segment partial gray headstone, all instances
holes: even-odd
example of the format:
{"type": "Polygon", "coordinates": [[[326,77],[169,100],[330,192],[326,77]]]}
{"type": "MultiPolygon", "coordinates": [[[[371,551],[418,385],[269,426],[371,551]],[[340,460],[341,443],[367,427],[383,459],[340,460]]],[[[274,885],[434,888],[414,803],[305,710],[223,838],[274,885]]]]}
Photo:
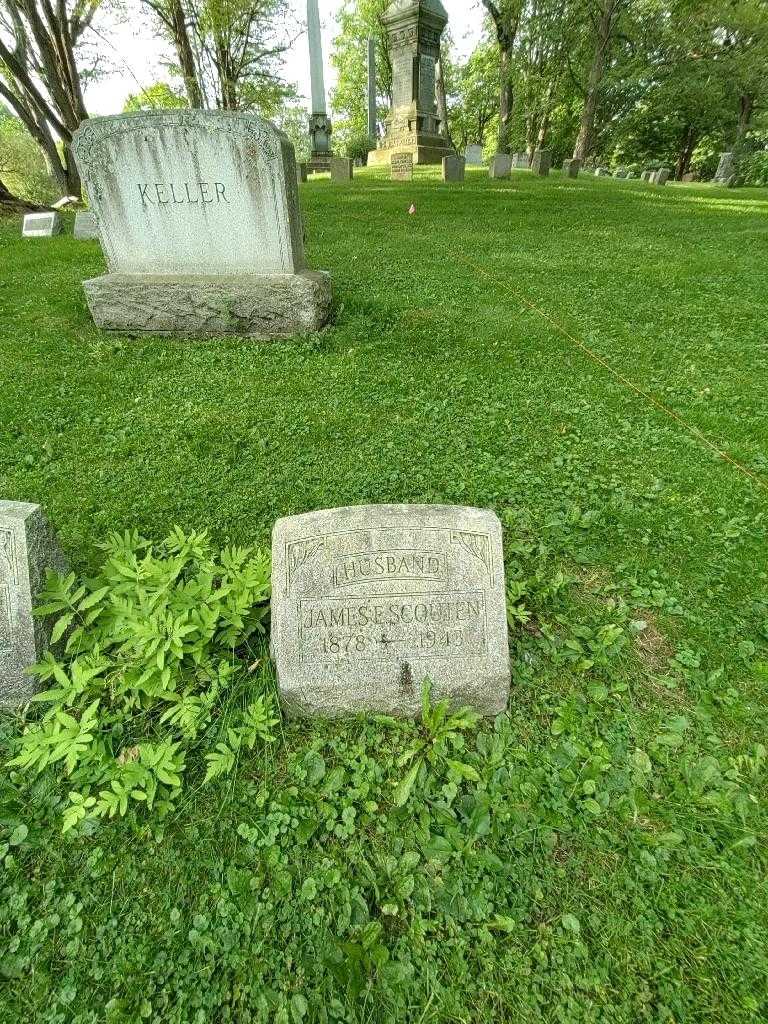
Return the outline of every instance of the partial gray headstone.
{"type": "Polygon", "coordinates": [[[396,152],[391,154],[390,171],[390,178],[394,181],[411,181],[413,178],[413,152],[396,152]]]}
{"type": "Polygon", "coordinates": [[[489,177],[502,179],[510,177],[512,162],[511,157],[507,154],[496,153],[492,158],[489,167],[489,177]]]}
{"type": "Polygon", "coordinates": [[[66,571],[66,564],[53,532],[40,507],[35,504],[0,500],[0,707],[15,708],[25,704],[38,688],[35,680],[25,673],[25,669],[40,660],[46,649],[50,638],[50,623],[31,614],[39,593],[45,581],[46,570],[66,571]]]}
{"type": "Polygon", "coordinates": [[[651,182],[656,185],[661,186],[666,185],[671,173],[668,168],[660,168],[651,176],[651,182]]]}
{"type": "Polygon", "coordinates": [[[302,162],[297,164],[297,173],[298,179],[301,183],[308,181],[308,170],[306,162],[302,162]]]}
{"type": "Polygon", "coordinates": [[[74,238],[84,240],[98,240],[99,236],[98,227],[95,215],[91,212],[78,212],[75,214],[74,233],[74,238]]]}
{"type": "Polygon", "coordinates": [[[716,173],[713,181],[719,184],[729,184],[730,180],[735,174],[735,154],[732,152],[723,152],[720,156],[716,173]]]}
{"type": "Polygon", "coordinates": [[[527,152],[522,151],[511,154],[511,168],[525,170],[530,169],[531,163],[531,157],[527,152]]]}
{"type": "Polygon", "coordinates": [[[627,172],[625,168],[617,168],[614,173],[614,177],[618,179],[623,179],[627,177],[627,172]]]}
{"type": "Polygon", "coordinates": [[[531,163],[531,172],[539,176],[544,177],[549,175],[551,166],[551,151],[547,150],[538,149],[534,151],[531,163]]]}
{"type": "Polygon", "coordinates": [[[294,149],[287,137],[256,114],[226,111],[162,110],[95,118],[84,121],[74,136],[73,149],[96,219],[109,270],[107,276],[83,282],[87,300],[97,326],[112,330],[198,336],[229,334],[263,338],[280,337],[323,326],[330,313],[330,278],[306,269],[294,149]]]}
{"type": "Polygon", "coordinates": [[[463,182],[465,179],[465,158],[457,156],[448,156],[443,158],[442,165],[442,172],[443,180],[447,182],[463,182]]]}
{"type": "Polygon", "coordinates": [[[432,679],[434,697],[473,707],[485,715],[499,714],[507,706],[510,678],[501,524],[491,511],[449,506],[380,505],[325,510],[278,520],[273,531],[271,646],[282,700],[289,711],[300,714],[336,715],[366,711],[402,716],[418,714],[424,677],[432,679]]]}
{"type": "Polygon", "coordinates": [[[641,180],[649,182],[653,173],[651,170],[644,170],[641,175],[641,180]]]}
{"type": "Polygon", "coordinates": [[[632,170],[628,170],[626,174],[626,178],[629,179],[637,179],[638,177],[638,173],[632,170]]]}
{"type": "Polygon", "coordinates": [[[580,158],[570,158],[563,161],[563,174],[569,178],[576,179],[581,168],[582,162],[580,158]]]}
{"type": "Polygon", "coordinates": [[[595,176],[611,176],[611,172],[609,168],[603,167],[598,167],[595,171],[595,176]]]}
{"type": "Polygon", "coordinates": [[[465,161],[467,166],[479,166],[483,164],[483,147],[478,144],[471,144],[466,147],[464,155],[465,161]]]}
{"type": "Polygon", "coordinates": [[[330,166],[331,180],[335,182],[348,182],[353,180],[353,163],[352,159],[337,157],[331,157],[330,166]]]}
{"type": "Polygon", "coordinates": [[[60,214],[53,212],[27,214],[24,217],[22,231],[22,237],[30,238],[39,237],[51,237],[61,232],[62,228],[62,220],[60,214]]]}

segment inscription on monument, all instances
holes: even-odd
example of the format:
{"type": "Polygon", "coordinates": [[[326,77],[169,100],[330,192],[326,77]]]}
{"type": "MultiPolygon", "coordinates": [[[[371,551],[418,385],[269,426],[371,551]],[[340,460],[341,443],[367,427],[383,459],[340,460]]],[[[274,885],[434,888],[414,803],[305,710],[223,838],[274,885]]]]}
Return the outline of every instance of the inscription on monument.
{"type": "Polygon", "coordinates": [[[221,202],[230,203],[225,194],[225,185],[220,182],[201,182],[188,183],[137,183],[140,198],[143,205],[205,205],[221,202]]]}
{"type": "Polygon", "coordinates": [[[422,681],[428,676],[434,683],[436,694],[494,715],[505,707],[509,684],[509,670],[500,523],[491,512],[444,506],[368,506],[317,512],[278,521],[273,534],[273,592],[272,643],[281,694],[288,708],[299,713],[338,714],[366,710],[408,715],[418,711],[422,681]]]}

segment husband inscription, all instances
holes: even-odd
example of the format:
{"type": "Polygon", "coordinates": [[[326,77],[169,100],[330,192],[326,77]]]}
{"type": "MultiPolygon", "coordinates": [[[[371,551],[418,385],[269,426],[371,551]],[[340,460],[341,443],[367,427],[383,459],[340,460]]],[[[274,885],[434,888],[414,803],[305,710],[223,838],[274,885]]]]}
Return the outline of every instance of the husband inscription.
{"type": "Polygon", "coordinates": [[[392,506],[382,505],[325,510],[277,521],[273,534],[273,588],[272,647],[281,695],[288,710],[298,713],[336,715],[364,710],[409,716],[419,711],[423,679],[431,678],[436,698],[448,697],[454,705],[471,705],[484,714],[498,714],[506,705],[510,679],[500,522],[491,511],[445,506],[392,506]]]}

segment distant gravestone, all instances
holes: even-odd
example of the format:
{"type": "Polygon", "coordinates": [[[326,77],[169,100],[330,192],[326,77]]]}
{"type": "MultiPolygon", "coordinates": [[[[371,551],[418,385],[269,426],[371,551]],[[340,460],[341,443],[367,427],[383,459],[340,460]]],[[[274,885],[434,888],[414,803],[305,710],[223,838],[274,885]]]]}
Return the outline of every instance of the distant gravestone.
{"type": "Polygon", "coordinates": [[[614,178],[619,179],[623,179],[627,177],[627,173],[626,169],[622,168],[617,168],[614,174],[614,178]]]}
{"type": "Polygon", "coordinates": [[[648,182],[650,179],[653,173],[651,170],[644,170],[641,175],[641,180],[648,182]]]}
{"type": "Polygon", "coordinates": [[[271,650],[276,666],[280,695],[288,711],[300,714],[336,715],[366,711],[402,716],[418,714],[424,677],[434,681],[433,696],[492,715],[504,711],[508,698],[510,674],[500,520],[490,511],[448,506],[382,505],[325,510],[278,520],[273,531],[271,650]]]}
{"type": "Polygon", "coordinates": [[[529,169],[531,165],[531,156],[526,152],[514,152],[511,157],[511,166],[515,169],[529,169]]]}
{"type": "Polygon", "coordinates": [[[33,617],[32,612],[48,569],[65,572],[66,565],[53,532],[39,505],[0,500],[0,707],[15,708],[27,702],[37,688],[35,680],[25,673],[25,669],[40,660],[48,645],[50,637],[50,623],[39,617],[33,617]]]}
{"type": "Polygon", "coordinates": [[[465,159],[456,155],[444,157],[442,163],[442,174],[444,182],[463,182],[465,179],[465,159]]]}
{"type": "Polygon", "coordinates": [[[81,212],[76,212],[74,227],[74,238],[84,240],[98,240],[99,236],[98,227],[95,215],[91,212],[81,212]]]}
{"type": "Polygon", "coordinates": [[[636,171],[630,170],[631,171],[627,171],[626,176],[627,179],[638,179],[638,175],[636,171]]]}
{"type": "Polygon", "coordinates": [[[390,176],[392,181],[411,181],[413,178],[413,153],[409,152],[396,152],[391,154],[390,171],[390,176]]]}
{"type": "Polygon", "coordinates": [[[563,174],[569,178],[574,179],[578,177],[582,162],[580,158],[570,158],[563,161],[563,174]]]}
{"type": "Polygon", "coordinates": [[[51,237],[62,232],[62,220],[60,214],[53,212],[27,214],[23,218],[22,237],[28,238],[43,237],[51,237]]]}
{"type": "Polygon", "coordinates": [[[470,144],[465,149],[464,158],[467,166],[479,166],[483,164],[483,147],[478,144],[470,144]]]}
{"type": "Polygon", "coordinates": [[[303,183],[308,181],[308,168],[306,162],[302,162],[297,164],[297,170],[298,180],[303,183]]]}
{"type": "Polygon", "coordinates": [[[682,176],[681,181],[684,183],[691,183],[697,181],[697,174],[694,172],[687,172],[682,176]]]}
{"type": "Polygon", "coordinates": [[[335,182],[341,182],[345,183],[353,180],[353,163],[352,159],[340,157],[331,157],[330,166],[331,180],[335,182]]]}
{"type": "Polygon", "coordinates": [[[598,167],[595,171],[595,176],[611,176],[611,172],[609,168],[603,167],[598,167]]]}
{"type": "Polygon", "coordinates": [[[668,168],[660,168],[652,175],[651,182],[656,185],[661,186],[666,185],[671,173],[668,168]]]}
{"type": "Polygon", "coordinates": [[[735,156],[733,152],[725,152],[720,155],[718,166],[713,181],[719,184],[731,185],[735,179],[735,156]]]}
{"type": "Polygon", "coordinates": [[[51,204],[53,210],[58,210],[65,209],[65,208],[76,205],[81,202],[80,197],[72,195],[64,196],[55,202],[51,204]]]}
{"type": "Polygon", "coordinates": [[[551,167],[551,151],[547,150],[538,149],[534,151],[531,163],[531,170],[533,174],[544,177],[549,175],[551,167]]]}
{"type": "Polygon", "coordinates": [[[496,153],[492,158],[489,167],[489,177],[502,179],[510,177],[512,162],[511,157],[507,154],[496,153]]]}
{"type": "Polygon", "coordinates": [[[331,299],[330,276],[306,269],[294,147],[272,124],[251,113],[193,110],[164,110],[94,118],[83,122],[73,138],[75,157],[96,216],[109,271],[105,276],[83,282],[87,301],[97,326],[110,330],[203,336],[230,334],[262,338],[281,337],[319,329],[329,317],[331,299]]]}

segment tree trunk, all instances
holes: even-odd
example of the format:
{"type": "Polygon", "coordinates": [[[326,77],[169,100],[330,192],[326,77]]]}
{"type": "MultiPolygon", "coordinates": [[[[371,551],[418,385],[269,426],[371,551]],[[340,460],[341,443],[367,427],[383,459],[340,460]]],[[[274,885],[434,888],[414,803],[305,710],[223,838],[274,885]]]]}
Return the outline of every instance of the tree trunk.
{"type": "Polygon", "coordinates": [[[698,134],[696,130],[692,125],[688,125],[682,139],[681,146],[676,165],[675,176],[678,181],[688,172],[694,149],[698,138],[698,134]]]}
{"type": "Polygon", "coordinates": [[[513,88],[511,74],[512,57],[511,46],[507,48],[500,42],[501,49],[500,58],[500,93],[499,116],[498,145],[496,150],[500,153],[509,153],[511,145],[511,123],[514,99],[513,88]]]}
{"type": "Polygon", "coordinates": [[[174,43],[190,107],[200,109],[204,107],[203,95],[198,78],[196,65],[188,31],[184,9],[180,0],[172,0],[169,12],[174,43]]]}
{"type": "Polygon", "coordinates": [[[750,95],[741,95],[739,102],[739,119],[735,138],[734,151],[738,152],[743,145],[746,134],[750,127],[752,116],[754,109],[754,98],[750,95]]]}
{"type": "Polygon", "coordinates": [[[549,81],[545,96],[542,115],[537,137],[536,148],[543,150],[549,128],[550,122],[552,99],[554,91],[554,81],[549,81]]]}
{"type": "Polygon", "coordinates": [[[8,211],[33,212],[45,209],[47,208],[28,202],[18,197],[11,192],[0,178],[0,209],[8,211]]]}
{"type": "Polygon", "coordinates": [[[619,0],[602,0],[601,12],[596,36],[595,47],[581,119],[579,133],[574,147],[573,158],[584,161],[592,149],[593,143],[596,112],[600,86],[605,70],[606,62],[616,25],[619,4],[619,0]]]}

